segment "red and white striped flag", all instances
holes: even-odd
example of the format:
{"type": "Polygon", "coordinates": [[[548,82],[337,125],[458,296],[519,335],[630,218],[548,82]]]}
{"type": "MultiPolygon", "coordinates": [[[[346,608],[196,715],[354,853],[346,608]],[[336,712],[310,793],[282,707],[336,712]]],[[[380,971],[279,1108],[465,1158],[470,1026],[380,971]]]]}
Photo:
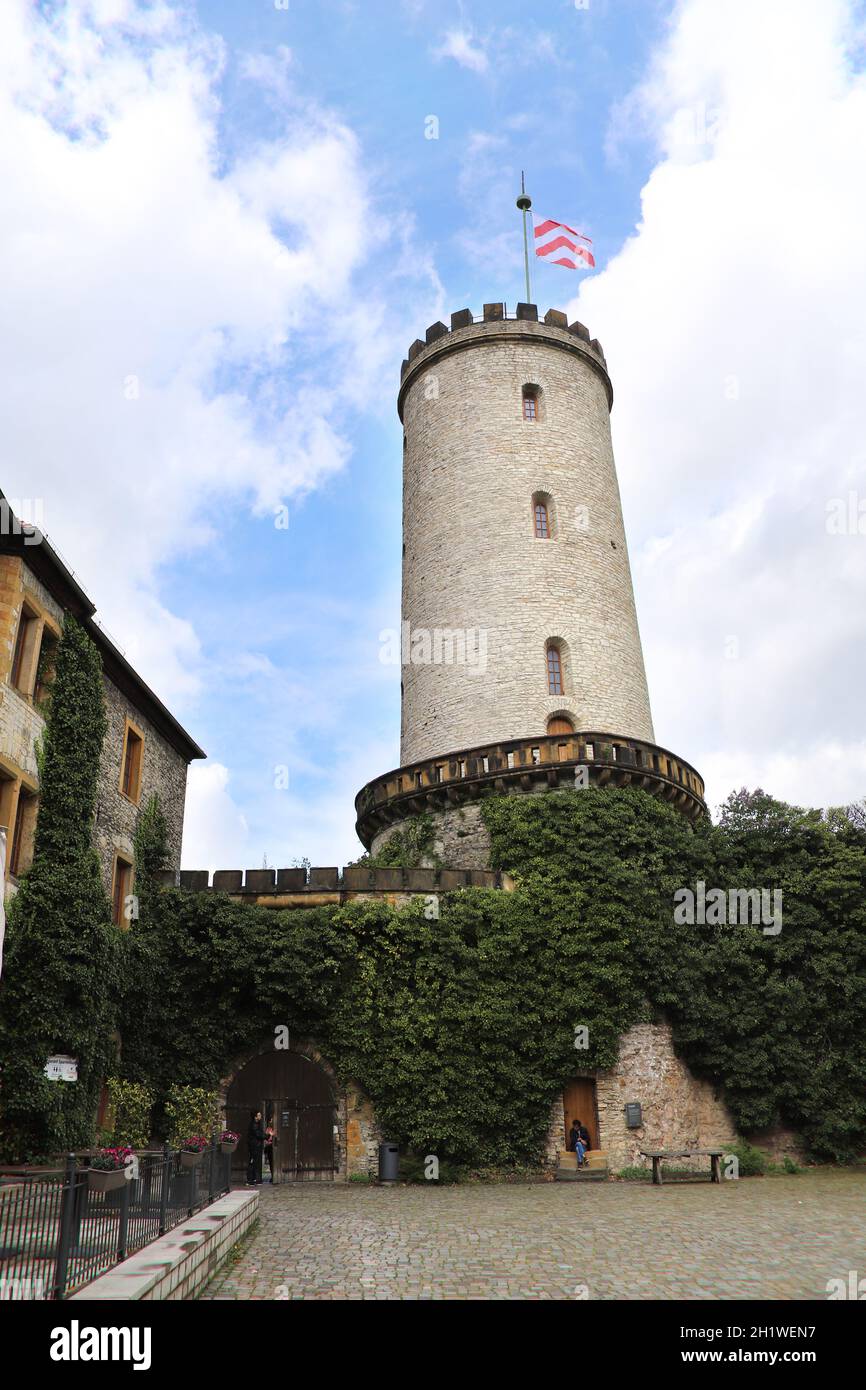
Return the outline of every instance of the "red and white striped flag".
{"type": "Polygon", "coordinates": [[[595,267],[595,260],[588,247],[592,245],[591,240],[566,224],[548,219],[538,219],[534,224],[535,254],[546,261],[573,269],[587,269],[595,267]]]}

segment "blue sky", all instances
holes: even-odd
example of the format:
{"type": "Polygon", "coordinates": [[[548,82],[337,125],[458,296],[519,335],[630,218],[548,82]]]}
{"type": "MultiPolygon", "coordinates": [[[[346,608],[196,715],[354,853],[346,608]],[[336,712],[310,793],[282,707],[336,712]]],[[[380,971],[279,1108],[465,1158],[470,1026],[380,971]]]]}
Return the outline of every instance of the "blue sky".
{"type": "MultiPolygon", "coordinates": [[[[436,7],[435,17],[391,4],[321,6],[297,0],[288,12],[266,6],[200,5],[198,13],[231,47],[223,86],[222,147],[227,158],[242,160],[251,143],[273,136],[274,97],[240,74],[247,54],[292,49],[285,74],[346,122],[360,139],[371,175],[371,213],[364,226],[369,284],[392,255],[392,241],[380,246],[382,224],[409,217],[442,286],[428,290],[429,312],[410,329],[413,336],[452,308],[523,297],[521,220],[514,203],[523,167],[537,206],[586,225],[601,255],[624,240],[638,215],[640,181],[624,166],[607,179],[603,146],[610,102],[626,95],[662,17],[648,5],[599,6],[593,14],[566,2],[552,8],[543,28],[527,21],[525,4],[477,7],[480,36],[487,22],[499,34],[498,53],[481,72],[437,53],[450,30],[464,32],[465,6],[436,7]],[[496,257],[466,255],[465,241],[475,237],[496,247],[496,257]],[[579,138],[551,140],[551,126],[567,125],[579,138]],[[438,140],[424,137],[429,115],[438,117],[438,140]],[[551,44],[540,57],[534,53],[538,40],[551,44]]],[[[288,532],[275,529],[269,517],[236,516],[225,529],[218,563],[222,601],[214,593],[214,558],[211,551],[171,565],[172,602],[228,667],[233,649],[251,642],[244,616],[264,605],[250,645],[274,667],[274,678],[240,685],[235,699],[221,686],[204,691],[196,711],[209,754],[232,769],[232,790],[270,862],[310,852],[302,839],[287,848],[274,836],[284,790],[274,787],[274,766],[288,765],[290,784],[300,798],[315,799],[328,780],[327,769],[349,744],[376,748],[369,776],[399,764],[399,672],[388,666],[371,678],[364,669],[377,654],[380,625],[365,616],[376,612],[389,627],[399,622],[401,435],[395,404],[400,360],[411,337],[376,383],[381,400],[372,412],[356,410],[344,421],[353,456],[345,469],[292,507],[288,532]],[[304,709],[303,690],[328,691],[328,674],[341,664],[347,669],[334,683],[340,694],[315,710],[304,709]],[[294,728],[284,727],[291,707],[294,728]]],[[[568,272],[539,266],[537,292],[557,304],[571,287],[568,272]]],[[[308,370],[328,372],[328,353],[309,361],[308,370]]]]}
{"type": "Polygon", "coordinates": [[[847,2],[716,0],[518,3],[339,3],[335,0],[183,4],[101,0],[33,8],[18,0],[0,18],[4,213],[0,246],[14,273],[3,290],[4,491],[43,500],[45,528],[80,576],[114,637],[210,756],[191,776],[184,861],[188,867],[345,862],[358,853],[351,801],[362,783],[399,762],[399,670],[379,663],[379,631],[399,624],[401,434],[395,406],[400,362],[411,339],[458,307],[523,298],[520,218],[514,206],[522,167],[537,211],[581,226],[594,240],[596,275],[538,266],[533,298],[579,315],[604,344],[615,382],[613,430],[657,735],[706,773],[711,802],[745,782],[812,805],[857,799],[866,792],[866,747],[861,730],[866,536],[827,532],[828,504],[852,490],[866,498],[860,392],[866,288],[862,255],[863,7],[847,2]]]}

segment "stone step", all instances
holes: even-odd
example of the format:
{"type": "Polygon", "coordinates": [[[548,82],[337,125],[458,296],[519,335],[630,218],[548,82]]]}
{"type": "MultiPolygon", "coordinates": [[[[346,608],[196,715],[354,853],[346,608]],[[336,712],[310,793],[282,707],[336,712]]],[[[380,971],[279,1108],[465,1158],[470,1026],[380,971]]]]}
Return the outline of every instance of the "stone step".
{"type": "Polygon", "coordinates": [[[588,1150],[585,1156],[587,1165],[578,1169],[576,1152],[560,1150],[558,1154],[558,1164],[555,1176],[556,1180],[575,1181],[606,1180],[608,1173],[608,1156],[605,1150],[588,1150]]]}
{"type": "Polygon", "coordinates": [[[603,1167],[574,1169],[564,1168],[558,1168],[554,1175],[556,1181],[606,1181],[608,1176],[608,1169],[606,1165],[603,1167]]]}
{"type": "MultiPolygon", "coordinates": [[[[608,1166],[608,1156],[606,1151],[600,1150],[588,1150],[585,1155],[585,1160],[590,1168],[608,1166]]],[[[577,1152],[558,1150],[558,1166],[562,1168],[576,1168],[577,1162],[577,1152]]]]}

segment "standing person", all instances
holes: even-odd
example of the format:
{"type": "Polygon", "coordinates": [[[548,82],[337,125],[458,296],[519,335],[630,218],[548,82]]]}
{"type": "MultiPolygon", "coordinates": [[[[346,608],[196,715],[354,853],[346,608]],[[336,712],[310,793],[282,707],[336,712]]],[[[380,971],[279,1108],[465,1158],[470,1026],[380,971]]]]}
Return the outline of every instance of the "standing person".
{"type": "Polygon", "coordinates": [[[276,1137],[276,1131],[273,1118],[268,1124],[265,1130],[265,1137],[264,1152],[269,1168],[271,1186],[274,1182],[274,1145],[276,1137]]]}
{"type": "Polygon", "coordinates": [[[258,1185],[262,1179],[262,1161],[265,1138],[262,1120],[262,1111],[250,1111],[251,1116],[247,1134],[249,1157],[247,1176],[247,1185],[258,1185]]]}

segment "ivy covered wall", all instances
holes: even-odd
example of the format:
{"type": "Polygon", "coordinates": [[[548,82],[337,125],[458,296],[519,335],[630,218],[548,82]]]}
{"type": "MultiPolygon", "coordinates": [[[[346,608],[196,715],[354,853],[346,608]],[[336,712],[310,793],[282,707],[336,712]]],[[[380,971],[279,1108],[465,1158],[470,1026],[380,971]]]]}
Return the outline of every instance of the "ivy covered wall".
{"type": "Polygon", "coordinates": [[[498,864],[516,876],[515,893],[468,888],[442,897],[438,921],[427,918],[420,902],[399,910],[382,903],[279,912],[236,905],[217,895],[160,892],[135,935],[139,983],[128,997],[123,1026],[125,1066],[136,1079],[212,1085],[233,1058],[287,1024],[295,1035],[314,1036],[342,1079],[358,1081],[373,1099],[382,1128],[410,1149],[473,1165],[533,1163],[543,1147],[551,1100],[574,1070],[574,1026],[587,1025],[590,1045],[580,1067],[601,1068],[615,1063],[619,1036],[634,1022],[667,1016],[688,1066],[720,1087],[741,1131],[781,1121],[801,1131],[817,1156],[847,1158],[866,1149],[866,834],[851,816],[798,811],[759,793],[732,796],[718,825],[692,830],[678,813],[640,791],[586,790],[533,797],[501,797],[484,805],[498,864]],[[699,880],[718,887],[781,888],[785,915],[779,935],[765,935],[759,925],[676,925],[673,894],[699,880]]]}
{"type": "MultiPolygon", "coordinates": [[[[730,797],[718,825],[691,827],[673,809],[638,790],[586,790],[491,799],[483,804],[496,862],[517,880],[515,892],[467,888],[441,896],[437,920],[418,902],[399,909],[380,903],[281,912],[234,903],[220,894],[159,890],[152,883],[162,859],[159,806],[146,806],[139,823],[136,888],[141,914],[127,934],[111,927],[89,839],[100,730],[96,656],[81,632],[69,624],[61,647],[46,741],[42,804],[33,866],[13,906],[0,1002],[0,1102],[4,1155],[17,1158],[90,1142],[99,1084],[111,1067],[113,1028],[121,1031],[123,1076],[164,1096],[175,1085],[215,1086],[233,1059],[269,1039],[277,1026],[315,1040],[343,1082],[358,1082],[372,1099],[381,1127],[407,1149],[474,1166],[535,1163],[543,1150],[551,1101],[574,1070],[574,1026],[590,1030],[580,1069],[612,1066],[619,1038],[633,1023],[668,1017],[679,1050],[694,1072],[718,1085],[741,1131],[781,1122],[801,1131],[817,1157],[849,1158],[866,1150],[866,832],[861,811],[822,813],[791,808],[759,792],[730,797]],[[673,895],[701,880],[709,887],[782,891],[783,930],[768,936],[759,925],[677,924],[673,895]],[[45,1081],[41,1068],[52,1050],[79,1056],[83,1083],[74,1088],[45,1081]]],[[[429,836],[424,828],[397,847],[398,858],[423,854],[429,836]]]]}

